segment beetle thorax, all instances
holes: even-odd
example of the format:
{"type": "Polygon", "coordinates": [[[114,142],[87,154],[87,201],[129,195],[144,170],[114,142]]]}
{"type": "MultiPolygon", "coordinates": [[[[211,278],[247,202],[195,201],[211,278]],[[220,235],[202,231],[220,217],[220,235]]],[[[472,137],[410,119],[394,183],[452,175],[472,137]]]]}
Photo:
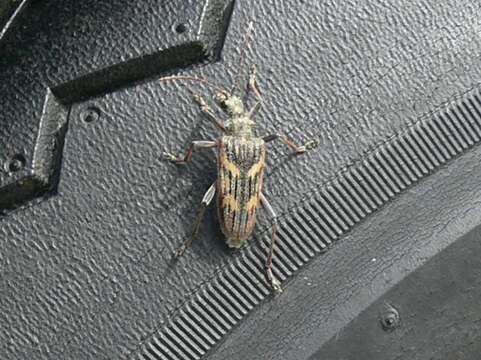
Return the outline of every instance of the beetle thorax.
{"type": "Polygon", "coordinates": [[[253,134],[252,128],[254,124],[253,120],[246,114],[242,114],[244,115],[230,117],[226,122],[226,128],[228,133],[233,136],[251,137],[253,134]]]}
{"type": "Polygon", "coordinates": [[[250,137],[253,133],[252,129],[254,125],[254,122],[251,117],[249,113],[245,111],[244,103],[240,97],[232,95],[221,94],[217,96],[217,100],[222,108],[228,116],[228,118],[225,124],[228,134],[235,136],[250,137]]]}

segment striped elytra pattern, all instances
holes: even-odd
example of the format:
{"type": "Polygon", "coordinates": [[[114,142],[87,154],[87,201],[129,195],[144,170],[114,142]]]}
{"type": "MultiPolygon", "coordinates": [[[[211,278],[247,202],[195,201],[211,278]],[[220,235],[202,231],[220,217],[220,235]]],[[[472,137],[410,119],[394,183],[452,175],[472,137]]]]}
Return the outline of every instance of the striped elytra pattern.
{"type": "Polygon", "coordinates": [[[217,206],[219,221],[222,231],[226,237],[226,241],[229,247],[239,248],[251,234],[255,225],[256,212],[260,199],[260,195],[262,188],[263,176],[266,152],[264,141],[258,138],[247,139],[242,137],[223,136],[219,142],[218,159],[218,169],[217,190],[218,202],[217,206]]]}

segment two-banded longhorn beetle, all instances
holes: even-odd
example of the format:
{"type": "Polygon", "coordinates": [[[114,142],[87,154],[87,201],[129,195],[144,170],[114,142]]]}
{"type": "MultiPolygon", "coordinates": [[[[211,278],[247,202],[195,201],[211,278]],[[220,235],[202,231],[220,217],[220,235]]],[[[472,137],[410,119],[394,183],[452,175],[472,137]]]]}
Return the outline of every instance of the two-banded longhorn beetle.
{"type": "MultiPolygon", "coordinates": [[[[203,198],[190,236],[175,253],[175,257],[180,257],[192,243],[196,237],[206,209],[217,193],[218,218],[228,246],[232,248],[239,248],[243,246],[253,231],[256,217],[256,211],[261,203],[272,219],[272,235],[266,262],[266,277],[273,290],[281,292],[280,282],[273,276],[272,269],[273,248],[275,240],[277,225],[277,216],[262,190],[263,178],[266,155],[266,143],[279,139],[285,144],[296,154],[301,154],[318,145],[315,141],[310,141],[299,147],[282,134],[273,134],[258,138],[253,131],[254,124],[253,116],[262,104],[262,98],[257,86],[256,75],[256,68],[252,66],[247,87],[247,93],[251,92],[257,97],[257,102],[250,110],[246,110],[243,99],[234,93],[236,85],[229,92],[204,78],[189,76],[170,76],[159,79],[162,81],[175,80],[198,81],[207,85],[215,90],[214,100],[227,115],[225,123],[218,119],[212,110],[201,96],[194,94],[194,99],[200,107],[201,112],[217,126],[225,134],[217,140],[206,140],[192,141],[184,157],[178,157],[169,153],[162,154],[164,159],[178,164],[190,162],[194,148],[217,148],[217,156],[218,174],[217,179],[209,188],[203,198]]],[[[243,51],[246,48],[252,28],[252,22],[247,31],[243,51]]],[[[236,78],[242,69],[243,56],[242,50],[236,78]]]]}

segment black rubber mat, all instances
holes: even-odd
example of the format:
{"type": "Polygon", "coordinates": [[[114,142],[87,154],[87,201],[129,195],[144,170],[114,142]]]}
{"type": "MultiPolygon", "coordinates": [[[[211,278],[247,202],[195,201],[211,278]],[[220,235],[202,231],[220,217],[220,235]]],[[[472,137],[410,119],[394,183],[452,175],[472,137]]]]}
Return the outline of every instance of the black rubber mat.
{"type": "Polygon", "coordinates": [[[477,329],[481,316],[476,307],[479,267],[475,258],[481,218],[478,159],[481,134],[481,54],[479,4],[471,1],[351,2],[223,1],[26,1],[0,3],[0,282],[0,359],[358,359],[477,358],[477,329]],[[269,143],[264,192],[279,217],[278,239],[274,251],[274,271],[285,291],[274,297],[263,272],[272,223],[261,208],[253,236],[245,247],[237,251],[228,250],[217,220],[215,206],[208,209],[198,238],[184,256],[175,262],[171,256],[189,233],[204,192],[216,179],[215,157],[209,150],[196,152],[188,166],[176,166],[160,159],[163,151],[182,153],[193,140],[213,140],[220,136],[192,101],[192,94],[200,94],[214,107],[212,89],[197,82],[158,82],[159,77],[176,74],[205,77],[229,89],[236,74],[247,25],[252,20],[255,31],[245,53],[240,86],[245,88],[249,66],[257,65],[259,88],[265,103],[255,118],[257,136],[281,132],[300,145],[314,138],[320,146],[301,156],[293,156],[283,144],[269,143]]]}

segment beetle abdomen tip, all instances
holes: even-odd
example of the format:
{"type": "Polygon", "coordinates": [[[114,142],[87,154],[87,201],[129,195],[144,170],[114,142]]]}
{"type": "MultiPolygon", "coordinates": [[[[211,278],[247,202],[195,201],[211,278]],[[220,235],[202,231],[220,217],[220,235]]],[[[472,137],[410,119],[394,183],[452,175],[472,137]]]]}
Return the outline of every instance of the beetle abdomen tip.
{"type": "Polygon", "coordinates": [[[245,244],[245,239],[243,238],[238,238],[228,237],[226,240],[226,244],[227,244],[229,248],[234,248],[238,249],[244,246],[245,244]]]}

